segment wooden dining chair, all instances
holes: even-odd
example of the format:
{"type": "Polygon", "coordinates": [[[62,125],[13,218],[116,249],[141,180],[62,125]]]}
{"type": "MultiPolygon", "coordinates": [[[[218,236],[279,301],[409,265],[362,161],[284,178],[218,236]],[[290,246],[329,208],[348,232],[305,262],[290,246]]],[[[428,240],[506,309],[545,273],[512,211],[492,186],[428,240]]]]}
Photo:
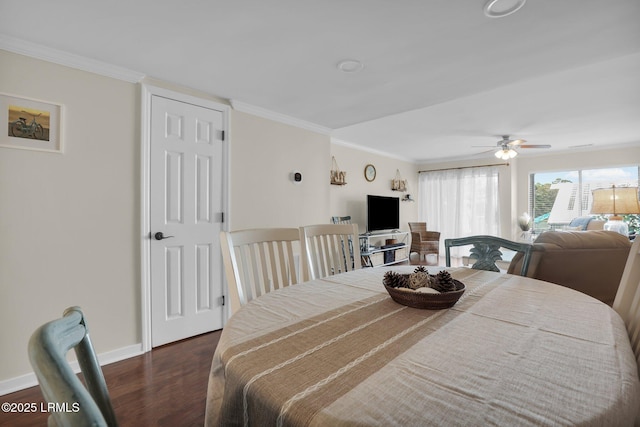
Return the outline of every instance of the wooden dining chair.
{"type": "Polygon", "coordinates": [[[640,238],[636,237],[629,254],[616,295],[612,308],[621,316],[625,323],[636,359],[640,371],[640,238]]]}
{"type": "Polygon", "coordinates": [[[436,231],[428,231],[426,222],[408,222],[411,234],[411,242],[410,253],[418,253],[420,260],[430,254],[436,254],[436,261],[439,262],[439,253],[441,233],[436,231]]]}
{"type": "Polygon", "coordinates": [[[44,324],[33,333],[28,344],[29,359],[36,375],[46,402],[60,409],[49,411],[49,425],[66,426],[118,426],[103,374],[90,339],[85,317],[79,307],[71,307],[64,311],[63,317],[44,324]],[[82,383],[69,364],[66,355],[71,348],[74,348],[86,386],[82,383]]]}
{"type": "Polygon", "coordinates": [[[320,278],[361,268],[358,228],[357,224],[322,224],[300,227],[300,234],[304,263],[305,279],[311,279],[320,278]]]}
{"type": "Polygon", "coordinates": [[[532,245],[528,243],[524,243],[516,242],[494,236],[484,235],[479,235],[460,238],[445,239],[446,264],[447,268],[451,266],[451,256],[450,251],[451,247],[473,245],[469,257],[476,260],[471,268],[475,269],[500,272],[500,270],[495,262],[502,259],[502,253],[499,248],[504,248],[523,253],[523,260],[520,275],[526,276],[529,266],[531,257],[532,245]]]}
{"type": "Polygon", "coordinates": [[[264,228],[233,231],[220,233],[220,239],[224,266],[229,288],[231,313],[235,313],[243,305],[255,298],[270,291],[294,284],[299,283],[299,274],[296,262],[296,255],[300,255],[299,232],[298,228],[264,228]]]}

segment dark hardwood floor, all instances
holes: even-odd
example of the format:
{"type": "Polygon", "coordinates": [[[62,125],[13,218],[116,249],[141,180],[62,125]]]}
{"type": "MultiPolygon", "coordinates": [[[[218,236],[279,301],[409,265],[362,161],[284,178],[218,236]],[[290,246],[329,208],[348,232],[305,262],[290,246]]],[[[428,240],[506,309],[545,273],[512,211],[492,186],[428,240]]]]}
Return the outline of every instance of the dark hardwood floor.
{"type": "MultiPolygon", "coordinates": [[[[209,372],[214,351],[220,337],[221,331],[213,332],[156,348],[146,354],[103,366],[103,370],[118,422],[121,427],[134,426],[202,426],[204,422],[206,395],[209,372]]],[[[39,412],[33,413],[8,413],[0,412],[0,426],[22,427],[31,426],[46,426],[48,414],[39,412]]],[[[0,397],[0,402],[36,403],[38,408],[43,400],[40,388],[37,386],[0,397]]]]}

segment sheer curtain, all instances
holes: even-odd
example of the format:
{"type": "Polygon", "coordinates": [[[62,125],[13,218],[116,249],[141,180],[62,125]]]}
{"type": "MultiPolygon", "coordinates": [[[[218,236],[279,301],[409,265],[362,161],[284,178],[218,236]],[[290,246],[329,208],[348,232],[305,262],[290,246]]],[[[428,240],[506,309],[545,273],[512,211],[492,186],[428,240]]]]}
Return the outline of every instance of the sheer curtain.
{"type": "MultiPolygon", "coordinates": [[[[425,172],[419,172],[419,203],[418,212],[420,221],[426,221],[429,230],[439,231],[441,235],[441,253],[444,253],[444,239],[484,234],[499,236],[500,228],[499,197],[499,176],[498,167],[486,167],[451,169],[425,172]]],[[[463,256],[460,252],[452,248],[452,256],[463,256]]]]}

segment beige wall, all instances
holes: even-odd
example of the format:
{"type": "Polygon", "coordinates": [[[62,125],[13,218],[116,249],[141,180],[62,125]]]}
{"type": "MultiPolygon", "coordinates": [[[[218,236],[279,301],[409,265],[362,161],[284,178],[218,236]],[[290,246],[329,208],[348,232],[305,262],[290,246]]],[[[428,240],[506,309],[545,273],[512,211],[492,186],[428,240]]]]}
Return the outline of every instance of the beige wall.
{"type": "MultiPolygon", "coordinates": [[[[340,169],[347,172],[346,177],[347,185],[330,185],[330,201],[331,211],[326,221],[332,216],[352,216],[352,223],[357,223],[362,234],[366,231],[366,198],[368,194],[403,198],[406,193],[402,193],[391,190],[391,181],[396,175],[398,169],[402,177],[408,181],[408,193],[415,197],[417,193],[417,164],[361,150],[339,143],[333,143],[331,147],[331,156],[334,156],[340,169]],[[364,169],[367,164],[373,164],[376,169],[376,179],[369,183],[364,176],[364,169]]],[[[417,220],[417,202],[400,202],[400,230],[408,231],[408,222],[417,220]]],[[[326,180],[329,181],[329,168],[326,173],[326,180]]]]}
{"type": "Polygon", "coordinates": [[[231,172],[230,219],[229,226],[231,230],[261,227],[298,227],[304,225],[319,223],[327,223],[329,219],[329,179],[330,161],[328,136],[237,111],[231,113],[230,141],[231,172]],[[290,174],[297,170],[303,174],[303,181],[295,184],[290,178],[290,174]]]}
{"type": "Polygon", "coordinates": [[[27,340],[38,325],[60,316],[66,306],[79,305],[87,312],[97,351],[104,352],[140,343],[139,228],[139,105],[136,85],[10,53],[0,50],[0,92],[58,103],[64,106],[63,138],[65,154],[0,148],[0,325],[0,381],[31,372],[27,356],[27,340]]]}

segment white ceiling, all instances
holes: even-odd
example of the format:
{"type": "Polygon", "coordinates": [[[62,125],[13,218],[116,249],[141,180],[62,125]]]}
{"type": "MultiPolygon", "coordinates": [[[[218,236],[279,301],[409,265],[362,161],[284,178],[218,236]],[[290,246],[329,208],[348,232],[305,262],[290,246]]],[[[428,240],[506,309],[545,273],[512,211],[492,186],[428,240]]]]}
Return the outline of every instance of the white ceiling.
{"type": "Polygon", "coordinates": [[[567,150],[571,147],[640,144],[640,0],[529,0],[519,12],[496,20],[483,16],[484,0],[183,0],[115,0],[100,2],[81,0],[0,1],[0,35],[103,62],[161,79],[326,128],[335,139],[417,162],[493,155],[481,146],[494,146],[502,133],[525,139],[531,144],[552,144],[552,149],[521,149],[521,155],[567,150]],[[359,73],[343,73],[336,66],[343,59],[358,59],[365,66],[359,73]]]}

